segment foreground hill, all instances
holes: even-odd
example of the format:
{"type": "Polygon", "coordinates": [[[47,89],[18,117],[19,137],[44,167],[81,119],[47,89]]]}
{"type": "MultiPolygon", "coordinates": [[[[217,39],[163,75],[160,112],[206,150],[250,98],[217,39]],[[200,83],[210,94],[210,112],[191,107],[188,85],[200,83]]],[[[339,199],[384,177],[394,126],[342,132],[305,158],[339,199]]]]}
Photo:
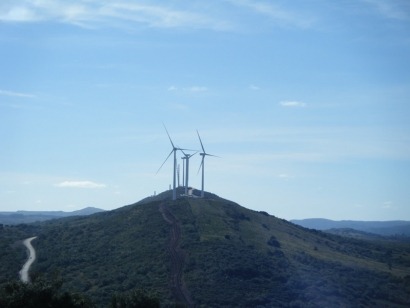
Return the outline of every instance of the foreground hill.
{"type": "Polygon", "coordinates": [[[262,212],[251,211],[232,202],[210,194],[205,199],[183,198],[173,201],[169,200],[169,192],[162,194],[116,210],[83,217],[69,218],[44,222],[40,224],[27,226],[25,230],[17,229],[28,236],[38,235],[34,244],[38,257],[31,275],[53,276],[58,272],[64,281],[64,288],[87,294],[102,307],[106,306],[112,294],[138,288],[142,288],[160,299],[162,306],[173,306],[178,303],[188,306],[219,307],[271,307],[286,306],[301,307],[376,306],[408,307],[410,303],[410,245],[398,242],[376,241],[362,241],[306,229],[262,212]]]}
{"type": "Polygon", "coordinates": [[[354,229],[360,231],[386,236],[399,235],[410,236],[410,221],[353,221],[349,220],[337,221],[327,219],[319,218],[310,218],[312,219],[291,220],[291,222],[302,226],[308,228],[319,230],[342,229],[354,229]]]}

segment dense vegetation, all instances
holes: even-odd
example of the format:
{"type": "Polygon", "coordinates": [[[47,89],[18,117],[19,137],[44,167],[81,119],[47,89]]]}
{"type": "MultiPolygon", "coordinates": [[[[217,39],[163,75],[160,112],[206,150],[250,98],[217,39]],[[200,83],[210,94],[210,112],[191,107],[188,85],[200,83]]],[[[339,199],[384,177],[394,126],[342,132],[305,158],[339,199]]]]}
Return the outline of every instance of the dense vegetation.
{"type": "MultiPolygon", "coordinates": [[[[33,282],[29,284],[17,281],[8,282],[0,287],[0,307],[5,308],[37,308],[41,307],[56,308],[92,308],[96,307],[95,303],[87,297],[81,294],[61,290],[62,281],[56,278],[51,281],[46,280],[42,278],[36,278],[33,282]]],[[[139,289],[136,289],[129,292],[121,294],[117,293],[113,294],[109,308],[159,308],[160,304],[158,299],[150,295],[139,289]]]]}
{"type": "MultiPolygon", "coordinates": [[[[211,195],[206,199],[186,198],[170,201],[167,195],[160,195],[120,209],[85,217],[69,218],[46,222],[28,227],[14,227],[15,234],[9,230],[8,243],[1,241],[8,252],[0,256],[1,263],[9,262],[15,276],[24,260],[24,250],[12,245],[15,240],[35,235],[39,236],[33,243],[36,249],[38,258],[34,265],[32,276],[42,275],[49,279],[58,272],[63,281],[61,289],[83,294],[89,297],[100,307],[107,307],[115,293],[122,294],[137,289],[142,289],[160,300],[161,306],[173,306],[178,303],[177,288],[183,289],[197,306],[221,306],[230,307],[273,306],[313,307],[322,306],[390,306],[405,307],[410,305],[410,245],[404,242],[379,239],[365,241],[306,229],[262,212],[248,210],[230,201],[211,195]],[[176,219],[180,234],[177,247],[182,256],[176,261],[183,262],[181,287],[175,286],[171,276],[174,261],[170,256],[170,239],[175,230],[160,212],[160,206],[165,206],[176,219]]],[[[9,280],[13,276],[9,270],[7,274],[0,273],[0,283],[9,280]]],[[[117,297],[117,304],[121,304],[121,297],[117,297]]]]}

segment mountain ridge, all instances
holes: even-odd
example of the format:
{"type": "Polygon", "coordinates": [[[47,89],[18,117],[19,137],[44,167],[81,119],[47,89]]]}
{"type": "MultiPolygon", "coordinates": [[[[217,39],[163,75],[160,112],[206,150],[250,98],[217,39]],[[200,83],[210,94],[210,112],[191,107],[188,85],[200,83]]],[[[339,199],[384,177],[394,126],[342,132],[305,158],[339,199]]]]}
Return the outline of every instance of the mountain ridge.
{"type": "Polygon", "coordinates": [[[401,235],[410,236],[410,221],[401,220],[383,221],[366,221],[346,220],[342,220],[338,221],[322,218],[310,218],[308,219],[297,219],[289,220],[293,223],[297,224],[306,228],[319,230],[340,229],[344,229],[348,228],[370,233],[386,236],[397,235],[401,235]]]}
{"type": "Polygon", "coordinates": [[[90,215],[101,212],[104,212],[105,210],[94,207],[86,207],[80,210],[70,211],[36,211],[20,210],[12,212],[13,211],[6,211],[0,212],[0,224],[11,224],[30,223],[39,221],[43,221],[51,219],[61,218],[75,216],[83,216],[90,215]]]}

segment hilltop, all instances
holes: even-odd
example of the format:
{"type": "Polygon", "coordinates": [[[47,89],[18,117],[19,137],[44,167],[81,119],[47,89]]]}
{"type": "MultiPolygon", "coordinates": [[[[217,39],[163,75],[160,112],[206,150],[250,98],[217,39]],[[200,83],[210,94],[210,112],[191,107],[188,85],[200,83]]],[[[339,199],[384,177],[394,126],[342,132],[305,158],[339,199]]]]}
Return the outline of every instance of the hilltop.
{"type": "MultiPolygon", "coordinates": [[[[206,198],[186,197],[170,201],[171,192],[167,191],[121,208],[84,217],[72,217],[23,226],[8,227],[4,230],[12,240],[11,229],[23,236],[39,236],[33,244],[37,252],[38,259],[34,265],[32,276],[52,276],[58,273],[64,281],[63,288],[88,295],[102,307],[108,303],[113,293],[141,288],[158,297],[163,307],[172,306],[177,303],[189,306],[218,307],[266,307],[289,306],[293,307],[342,306],[388,306],[405,307],[410,304],[410,245],[396,241],[364,241],[307,229],[263,212],[252,211],[232,202],[207,192],[206,198]]],[[[14,262],[2,274],[0,282],[19,270],[14,262]]],[[[2,254],[0,264],[7,258],[2,254]]]]}

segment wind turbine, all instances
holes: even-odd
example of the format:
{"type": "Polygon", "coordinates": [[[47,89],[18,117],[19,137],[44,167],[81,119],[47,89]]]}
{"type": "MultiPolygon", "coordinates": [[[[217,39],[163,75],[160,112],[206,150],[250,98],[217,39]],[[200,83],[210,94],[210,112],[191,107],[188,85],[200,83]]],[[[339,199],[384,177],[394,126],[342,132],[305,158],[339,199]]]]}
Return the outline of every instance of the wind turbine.
{"type": "Polygon", "coordinates": [[[185,186],[185,195],[189,194],[188,193],[188,189],[189,175],[189,159],[197,153],[196,151],[194,154],[189,154],[185,153],[181,148],[181,150],[184,155],[184,157],[182,157],[183,161],[184,162],[186,167],[185,168],[185,182],[183,183],[185,186]]]}
{"type": "MultiPolygon", "coordinates": [[[[205,156],[209,156],[218,157],[218,156],[206,153],[200,136],[198,130],[197,131],[198,137],[203,151],[204,152],[199,154],[202,156],[201,166],[200,164],[200,170],[202,167],[202,179],[201,196],[203,199],[204,195],[204,166],[205,156]]],[[[199,170],[198,171],[199,173],[199,170]]]]}
{"type": "Polygon", "coordinates": [[[172,154],[173,152],[174,156],[173,173],[173,196],[172,200],[176,200],[176,167],[177,163],[176,152],[179,150],[188,150],[186,149],[182,149],[175,146],[164,124],[164,127],[169,138],[170,142],[172,146],[172,150],[171,151],[165,160],[160,167],[157,172],[158,173],[162,167],[172,154]]]}
{"type": "Polygon", "coordinates": [[[185,185],[185,161],[186,157],[185,156],[181,158],[183,163],[182,179],[182,184],[185,185]]]}
{"type": "Polygon", "coordinates": [[[180,164],[178,164],[177,169],[177,185],[179,188],[180,184],[180,164]]]}

